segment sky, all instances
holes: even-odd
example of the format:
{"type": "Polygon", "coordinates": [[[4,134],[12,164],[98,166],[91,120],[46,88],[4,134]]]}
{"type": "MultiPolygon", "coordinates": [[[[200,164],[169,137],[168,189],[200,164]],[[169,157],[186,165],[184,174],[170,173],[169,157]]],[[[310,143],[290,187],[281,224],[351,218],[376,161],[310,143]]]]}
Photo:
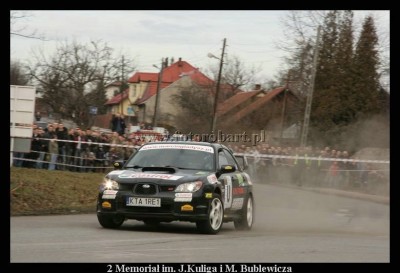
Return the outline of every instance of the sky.
{"type": "MultiPolygon", "coordinates": [[[[207,57],[208,53],[220,57],[224,37],[227,41],[225,57],[237,56],[244,62],[246,67],[255,67],[259,69],[258,77],[266,82],[284,68],[283,58],[286,53],[277,48],[277,43],[284,40],[282,20],[289,11],[270,10],[251,11],[247,10],[221,11],[198,11],[180,10],[172,11],[136,10],[120,11],[116,10],[106,11],[87,10],[83,11],[75,10],[66,11],[60,10],[48,10],[42,11],[23,11],[30,16],[18,21],[19,25],[27,27],[25,31],[35,30],[46,38],[46,41],[19,37],[14,35],[10,35],[10,49],[11,59],[23,61],[29,60],[33,50],[44,48],[45,52],[51,54],[59,41],[76,41],[84,43],[94,40],[101,40],[108,43],[116,52],[134,60],[137,70],[143,72],[158,72],[154,65],[159,66],[163,57],[181,58],[204,72],[211,67],[219,65],[219,60],[207,57]]],[[[389,11],[373,11],[372,14],[378,19],[376,24],[389,32],[389,11]]],[[[356,24],[361,24],[363,16],[372,12],[368,11],[357,11],[354,20],[356,24]]]]}

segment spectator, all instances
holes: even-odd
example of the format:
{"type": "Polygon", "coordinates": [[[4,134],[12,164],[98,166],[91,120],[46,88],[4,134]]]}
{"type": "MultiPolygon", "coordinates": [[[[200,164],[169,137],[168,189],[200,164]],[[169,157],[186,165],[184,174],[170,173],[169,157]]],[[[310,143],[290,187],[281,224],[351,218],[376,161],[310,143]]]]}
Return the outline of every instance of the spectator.
{"type": "Polygon", "coordinates": [[[117,132],[119,135],[123,135],[125,132],[126,124],[125,126],[124,116],[119,113],[116,113],[114,117],[113,117],[111,122],[112,128],[111,128],[113,132],[117,132]]]}
{"type": "Polygon", "coordinates": [[[58,152],[60,156],[59,159],[60,159],[60,163],[62,163],[59,169],[65,170],[65,165],[63,165],[67,163],[66,156],[67,158],[67,143],[63,141],[66,140],[68,140],[68,132],[66,127],[61,123],[59,123],[57,129],[56,127],[56,131],[57,139],[61,141],[58,142],[58,147],[59,151],[58,152]]]}
{"type": "Polygon", "coordinates": [[[52,138],[49,142],[48,146],[48,150],[50,154],[50,162],[48,168],[48,170],[55,170],[58,154],[58,148],[57,135],[53,133],[52,138]]]}

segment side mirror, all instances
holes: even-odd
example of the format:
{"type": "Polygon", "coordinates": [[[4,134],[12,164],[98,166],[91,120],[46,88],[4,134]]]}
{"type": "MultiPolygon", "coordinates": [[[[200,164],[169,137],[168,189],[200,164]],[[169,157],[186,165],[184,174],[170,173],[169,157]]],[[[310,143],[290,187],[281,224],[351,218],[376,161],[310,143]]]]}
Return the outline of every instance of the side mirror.
{"type": "Polygon", "coordinates": [[[113,165],[114,169],[119,170],[117,169],[122,169],[122,168],[124,164],[124,162],[122,161],[116,161],[112,163],[114,164],[113,165]]]}
{"type": "Polygon", "coordinates": [[[237,160],[239,164],[242,169],[242,170],[246,170],[248,168],[248,164],[247,157],[243,155],[235,155],[235,157],[237,160]]]}
{"type": "Polygon", "coordinates": [[[222,165],[219,171],[220,174],[226,173],[230,173],[236,171],[236,167],[233,165],[222,165]]]}

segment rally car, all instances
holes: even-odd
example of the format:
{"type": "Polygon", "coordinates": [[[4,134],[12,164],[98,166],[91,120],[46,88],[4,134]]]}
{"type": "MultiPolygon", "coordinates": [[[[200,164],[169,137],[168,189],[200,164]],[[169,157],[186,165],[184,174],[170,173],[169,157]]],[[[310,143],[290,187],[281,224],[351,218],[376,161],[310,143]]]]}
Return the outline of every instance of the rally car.
{"type": "Polygon", "coordinates": [[[237,159],[228,148],[221,144],[202,142],[172,142],[156,142],[145,144],[123,164],[117,162],[113,165],[116,169],[106,175],[99,191],[97,205],[97,215],[100,225],[106,228],[118,228],[128,219],[133,219],[141,221],[148,225],[157,225],[162,222],[183,221],[195,222],[200,233],[215,234],[219,232],[224,222],[233,221],[236,229],[250,230],[254,222],[254,197],[251,179],[237,159]]]}

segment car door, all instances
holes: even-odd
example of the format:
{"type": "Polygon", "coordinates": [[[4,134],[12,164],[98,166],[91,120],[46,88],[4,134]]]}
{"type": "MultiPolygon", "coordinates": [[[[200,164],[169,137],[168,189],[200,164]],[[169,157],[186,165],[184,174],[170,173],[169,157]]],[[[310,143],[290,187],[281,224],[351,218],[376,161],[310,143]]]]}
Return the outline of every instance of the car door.
{"type": "Polygon", "coordinates": [[[227,173],[223,173],[219,178],[219,180],[223,186],[223,196],[222,196],[224,207],[226,212],[233,211],[242,209],[246,196],[248,192],[248,181],[247,176],[244,175],[241,170],[233,156],[227,149],[221,148],[218,152],[218,166],[220,169],[222,165],[231,165],[235,167],[235,171],[227,173]]]}

